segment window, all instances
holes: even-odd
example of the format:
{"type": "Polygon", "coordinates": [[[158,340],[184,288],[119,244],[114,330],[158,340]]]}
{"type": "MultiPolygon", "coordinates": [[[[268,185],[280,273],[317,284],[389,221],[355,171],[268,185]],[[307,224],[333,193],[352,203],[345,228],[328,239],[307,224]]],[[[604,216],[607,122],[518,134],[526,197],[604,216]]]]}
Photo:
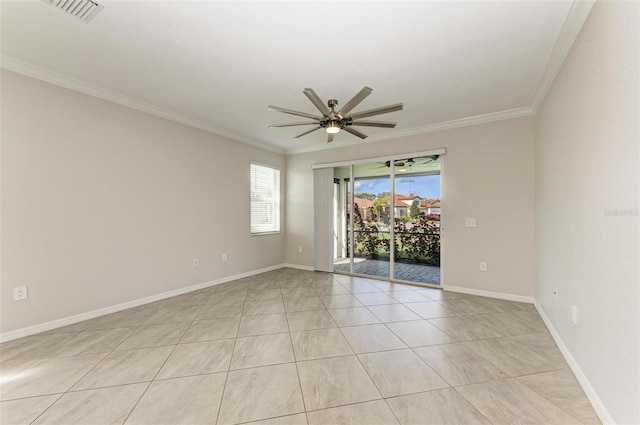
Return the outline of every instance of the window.
{"type": "Polygon", "coordinates": [[[280,232],[280,169],[253,163],[250,166],[251,192],[251,233],[255,234],[280,232]]]}

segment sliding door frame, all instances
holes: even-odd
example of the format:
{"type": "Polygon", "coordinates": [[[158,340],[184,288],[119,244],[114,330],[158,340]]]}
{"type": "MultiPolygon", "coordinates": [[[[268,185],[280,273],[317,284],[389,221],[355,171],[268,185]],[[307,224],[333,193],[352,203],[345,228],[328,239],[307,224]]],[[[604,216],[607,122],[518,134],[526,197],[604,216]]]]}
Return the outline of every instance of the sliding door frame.
{"type": "Polygon", "coordinates": [[[353,268],[354,248],[355,244],[354,229],[354,188],[355,184],[354,179],[354,166],[352,163],[349,168],[350,168],[349,187],[344,187],[347,191],[348,197],[348,205],[344,207],[350,208],[349,221],[349,225],[347,229],[348,236],[349,240],[349,254],[350,274],[353,275],[353,268]]]}
{"type": "Polygon", "coordinates": [[[312,169],[330,168],[362,164],[374,162],[396,161],[399,160],[414,157],[419,157],[437,155],[442,155],[446,154],[446,148],[440,148],[424,151],[382,156],[377,157],[353,160],[316,164],[312,165],[312,169]]]}
{"type": "MultiPolygon", "coordinates": [[[[358,277],[373,278],[383,278],[379,276],[364,275],[353,272],[354,252],[354,213],[353,215],[354,203],[355,184],[354,177],[354,166],[360,164],[391,161],[393,163],[398,160],[415,157],[422,157],[436,155],[442,156],[446,154],[446,148],[440,148],[431,150],[361,159],[328,163],[315,164],[311,166],[313,170],[317,169],[341,167],[349,166],[350,173],[349,177],[350,191],[347,190],[348,196],[348,205],[351,209],[347,230],[349,241],[349,275],[358,277]]],[[[440,285],[395,279],[395,263],[394,258],[395,252],[395,243],[394,245],[395,231],[394,226],[390,224],[390,259],[390,275],[386,280],[419,286],[432,287],[442,289],[444,286],[444,268],[442,267],[444,255],[444,227],[443,216],[441,213],[440,230],[441,255],[440,278],[440,285]]],[[[393,222],[395,218],[393,204],[395,197],[395,166],[389,167],[391,211],[390,217],[393,222]]],[[[444,161],[440,162],[440,176],[443,174],[444,161]]],[[[442,181],[441,181],[441,200],[443,192],[442,181]]]]}

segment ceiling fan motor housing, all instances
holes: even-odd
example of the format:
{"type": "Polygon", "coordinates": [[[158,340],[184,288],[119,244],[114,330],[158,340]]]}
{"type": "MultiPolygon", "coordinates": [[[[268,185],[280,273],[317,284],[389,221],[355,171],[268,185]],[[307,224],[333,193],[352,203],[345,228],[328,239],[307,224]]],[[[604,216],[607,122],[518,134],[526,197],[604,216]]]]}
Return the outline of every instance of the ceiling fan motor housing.
{"type": "Polygon", "coordinates": [[[329,127],[336,127],[336,126],[342,129],[348,126],[352,125],[352,120],[347,119],[329,118],[330,119],[326,119],[319,121],[319,125],[324,128],[329,127]]]}
{"type": "Polygon", "coordinates": [[[322,128],[333,127],[337,127],[342,129],[346,126],[351,125],[352,120],[348,119],[344,119],[335,113],[335,109],[338,105],[338,99],[329,99],[327,103],[328,107],[331,108],[331,112],[328,118],[320,120],[319,124],[322,128]]]}

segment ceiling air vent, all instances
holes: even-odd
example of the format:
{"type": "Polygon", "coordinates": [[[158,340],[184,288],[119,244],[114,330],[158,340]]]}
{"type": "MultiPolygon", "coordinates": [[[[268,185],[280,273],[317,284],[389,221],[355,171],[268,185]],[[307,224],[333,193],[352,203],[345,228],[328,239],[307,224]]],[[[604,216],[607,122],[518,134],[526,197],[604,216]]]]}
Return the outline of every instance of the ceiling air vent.
{"type": "Polygon", "coordinates": [[[91,21],[99,12],[104,6],[104,5],[94,0],[42,0],[46,3],[61,10],[66,13],[79,19],[86,23],[91,21]]]}

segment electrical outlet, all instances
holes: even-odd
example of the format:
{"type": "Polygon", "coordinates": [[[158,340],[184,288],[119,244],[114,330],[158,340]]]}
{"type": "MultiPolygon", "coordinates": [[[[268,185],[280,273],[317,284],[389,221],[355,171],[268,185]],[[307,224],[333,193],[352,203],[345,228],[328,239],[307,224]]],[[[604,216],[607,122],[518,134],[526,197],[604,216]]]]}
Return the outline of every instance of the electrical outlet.
{"type": "Polygon", "coordinates": [[[577,306],[572,306],[571,309],[571,320],[574,326],[578,324],[578,311],[577,306]]]}
{"type": "Polygon", "coordinates": [[[193,267],[195,268],[199,267],[199,260],[198,258],[194,258],[193,261],[193,267]]]}
{"type": "Polygon", "coordinates": [[[476,227],[476,219],[474,218],[466,218],[466,227],[476,227]]]}
{"type": "Polygon", "coordinates": [[[487,262],[483,262],[485,261],[481,262],[480,263],[480,271],[486,272],[488,270],[488,266],[487,262]]]}
{"type": "Polygon", "coordinates": [[[302,246],[299,246],[298,248],[298,252],[301,253],[303,252],[303,250],[302,246]]]}
{"type": "Polygon", "coordinates": [[[222,262],[226,262],[228,258],[227,255],[227,253],[222,253],[222,262]]]}
{"type": "Polygon", "coordinates": [[[27,286],[22,286],[20,287],[16,287],[13,289],[14,301],[25,300],[28,298],[27,286]]]}

